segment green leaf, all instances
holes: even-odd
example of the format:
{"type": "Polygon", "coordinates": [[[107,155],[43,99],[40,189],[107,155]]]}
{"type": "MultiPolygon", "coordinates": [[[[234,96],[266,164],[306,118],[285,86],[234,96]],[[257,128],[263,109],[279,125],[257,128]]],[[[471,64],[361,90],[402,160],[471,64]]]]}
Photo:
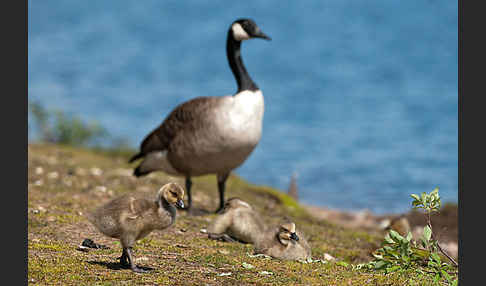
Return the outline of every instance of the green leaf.
{"type": "Polygon", "coordinates": [[[441,270],[441,273],[444,278],[445,276],[445,279],[449,282],[451,282],[451,278],[449,274],[444,270],[441,270]]]}
{"type": "Polygon", "coordinates": [[[348,263],[343,261],[338,261],[340,262],[336,262],[336,265],[347,267],[350,265],[348,263]]]}
{"type": "Polygon", "coordinates": [[[387,262],[382,260],[378,261],[377,261],[374,266],[375,269],[382,269],[385,265],[386,267],[387,262]]]}
{"type": "Polygon", "coordinates": [[[385,273],[389,273],[399,270],[401,267],[397,265],[391,267],[387,267],[385,271],[387,272],[385,273]]]}
{"type": "Polygon", "coordinates": [[[432,231],[430,227],[427,225],[426,227],[425,225],[423,232],[423,236],[426,241],[430,241],[431,235],[432,235],[432,231]]]}
{"type": "Polygon", "coordinates": [[[383,259],[383,256],[381,255],[377,255],[379,254],[372,253],[373,256],[377,259],[383,259]]]}
{"type": "Polygon", "coordinates": [[[420,201],[420,197],[419,196],[415,194],[411,194],[410,196],[414,199],[418,201],[420,201]]]}
{"type": "Polygon", "coordinates": [[[429,194],[432,196],[438,196],[438,194],[439,188],[437,187],[429,194]]]}
{"type": "Polygon", "coordinates": [[[249,269],[251,269],[255,267],[251,264],[244,262],[243,261],[242,265],[244,268],[249,269]]]}
{"type": "Polygon", "coordinates": [[[397,232],[391,229],[389,232],[390,233],[390,237],[394,240],[398,242],[402,241],[404,238],[397,232]]]}
{"type": "Polygon", "coordinates": [[[437,264],[438,262],[438,265],[441,265],[441,260],[438,254],[434,252],[435,253],[431,253],[430,256],[437,264]]]}
{"type": "Polygon", "coordinates": [[[412,233],[409,231],[406,237],[406,239],[409,243],[411,241],[412,237],[412,233]]]}
{"type": "Polygon", "coordinates": [[[394,242],[392,238],[391,240],[389,233],[387,233],[384,238],[384,240],[388,243],[393,244],[394,242]]]}

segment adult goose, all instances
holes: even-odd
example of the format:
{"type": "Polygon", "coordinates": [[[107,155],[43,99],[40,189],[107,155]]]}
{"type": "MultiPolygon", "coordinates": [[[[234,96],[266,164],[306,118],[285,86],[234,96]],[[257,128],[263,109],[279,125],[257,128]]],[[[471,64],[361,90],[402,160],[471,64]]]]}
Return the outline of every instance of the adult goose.
{"type": "Polygon", "coordinates": [[[176,107],[165,119],[160,126],[147,135],[141,144],[139,153],[134,155],[129,162],[142,158],[144,160],[134,169],[134,175],[138,177],[160,170],[172,175],[185,177],[188,202],[187,210],[191,209],[191,177],[212,174],[216,174],[220,200],[220,204],[216,212],[222,210],[224,206],[225,183],[231,171],[239,166],[247,159],[258,143],[261,137],[262,125],[264,110],[264,101],[262,93],[257,85],[250,77],[243,63],[240,50],[242,41],[254,38],[272,39],[263,33],[252,19],[238,19],[232,23],[229,29],[227,38],[226,49],[229,64],[237,83],[238,89],[234,95],[198,97],[183,103],[176,107]]]}

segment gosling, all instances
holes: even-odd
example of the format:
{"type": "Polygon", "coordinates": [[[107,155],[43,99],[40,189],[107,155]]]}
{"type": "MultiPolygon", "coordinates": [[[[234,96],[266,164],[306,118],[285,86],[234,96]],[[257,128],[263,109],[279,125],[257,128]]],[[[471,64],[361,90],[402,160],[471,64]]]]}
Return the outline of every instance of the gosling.
{"type": "Polygon", "coordinates": [[[174,205],[180,208],[184,207],[183,199],[184,195],[184,189],[179,185],[175,183],[168,183],[161,187],[157,194],[157,199],[154,201],[143,198],[137,198],[131,195],[125,195],[117,198],[100,207],[88,215],[89,220],[100,232],[109,237],[120,239],[123,250],[122,255],[119,259],[120,263],[123,267],[130,267],[133,272],[140,273],[148,272],[136,266],[133,259],[132,250],[134,243],[147,235],[154,230],[162,230],[167,228],[175,222],[176,218],[176,209],[174,205]]]}
{"type": "Polygon", "coordinates": [[[227,200],[222,211],[222,213],[215,218],[208,227],[208,236],[210,239],[221,240],[229,242],[239,241],[245,243],[254,243],[260,240],[263,233],[264,233],[265,227],[261,220],[261,216],[246,202],[238,198],[232,198],[227,200]]]}
{"type": "Polygon", "coordinates": [[[278,259],[289,260],[305,260],[311,257],[311,251],[310,247],[302,233],[296,231],[296,225],[292,222],[287,222],[272,230],[266,231],[266,238],[258,241],[255,245],[254,250],[255,254],[264,254],[278,259]]]}

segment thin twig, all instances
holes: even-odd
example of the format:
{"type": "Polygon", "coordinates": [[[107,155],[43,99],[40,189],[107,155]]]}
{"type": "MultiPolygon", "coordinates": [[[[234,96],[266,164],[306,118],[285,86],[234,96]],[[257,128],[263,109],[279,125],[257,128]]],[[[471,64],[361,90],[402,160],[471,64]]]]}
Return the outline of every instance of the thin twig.
{"type": "Polygon", "coordinates": [[[432,229],[430,214],[430,211],[428,211],[427,214],[428,225],[431,230],[431,235],[433,240],[435,240],[438,248],[441,252],[444,255],[457,267],[458,267],[458,263],[444,250],[443,250],[438,241],[439,240],[436,240],[433,232],[432,229]]]}

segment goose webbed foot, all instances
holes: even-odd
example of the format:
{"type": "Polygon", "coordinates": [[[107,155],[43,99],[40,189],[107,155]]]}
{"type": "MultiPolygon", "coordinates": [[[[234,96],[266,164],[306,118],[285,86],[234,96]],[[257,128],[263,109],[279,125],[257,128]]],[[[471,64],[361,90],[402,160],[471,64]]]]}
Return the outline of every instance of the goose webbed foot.
{"type": "Polygon", "coordinates": [[[209,233],[208,236],[209,239],[218,240],[220,240],[226,242],[237,242],[237,241],[228,235],[224,233],[222,234],[209,233]]]}
{"type": "Polygon", "coordinates": [[[128,248],[124,248],[123,251],[122,257],[120,257],[120,262],[125,254],[126,258],[128,258],[129,265],[132,271],[136,273],[146,273],[150,270],[139,267],[134,263],[131,247],[126,247],[128,248]]]}

